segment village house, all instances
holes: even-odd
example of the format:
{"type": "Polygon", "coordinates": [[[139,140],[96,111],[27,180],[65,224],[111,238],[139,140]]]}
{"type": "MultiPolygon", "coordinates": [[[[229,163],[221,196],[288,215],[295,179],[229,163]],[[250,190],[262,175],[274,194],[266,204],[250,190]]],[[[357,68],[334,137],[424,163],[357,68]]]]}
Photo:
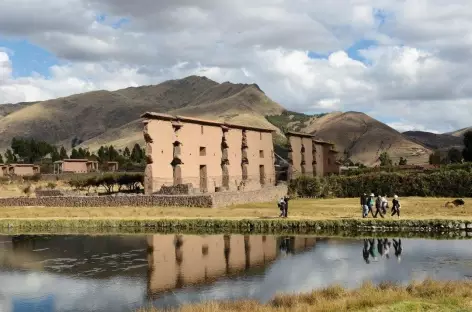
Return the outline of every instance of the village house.
{"type": "Polygon", "coordinates": [[[63,160],[54,162],[54,174],[67,173],[81,173],[98,172],[98,161],[93,161],[86,159],[65,159],[63,160]]]}
{"type": "Polygon", "coordinates": [[[292,179],[301,176],[325,176],[331,174],[340,174],[340,164],[336,159],[338,152],[334,148],[334,144],[316,139],[313,135],[304,133],[292,132],[285,132],[289,142],[289,153],[288,160],[290,165],[288,171],[288,179],[292,179]]]}
{"type": "Polygon", "coordinates": [[[109,161],[104,163],[104,171],[110,172],[114,172],[118,171],[119,163],[115,161],[109,161]]]}
{"type": "Polygon", "coordinates": [[[146,144],[145,194],[151,194],[157,192],[164,186],[192,184],[193,188],[203,193],[208,193],[225,190],[258,190],[265,186],[275,185],[274,152],[272,137],[274,131],[266,128],[251,127],[193,118],[148,112],[141,116],[144,120],[144,136],[146,144]]]}
{"type": "Polygon", "coordinates": [[[39,165],[29,164],[1,164],[0,167],[0,176],[30,176],[41,173],[40,172],[40,167],[39,165]]]}

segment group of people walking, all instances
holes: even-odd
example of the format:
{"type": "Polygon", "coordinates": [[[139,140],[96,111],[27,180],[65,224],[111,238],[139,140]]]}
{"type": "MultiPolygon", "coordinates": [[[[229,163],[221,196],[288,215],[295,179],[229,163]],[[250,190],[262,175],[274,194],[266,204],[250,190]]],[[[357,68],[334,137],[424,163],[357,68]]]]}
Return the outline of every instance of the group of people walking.
{"type": "MultiPolygon", "coordinates": [[[[385,195],[383,196],[379,195],[376,197],[372,192],[369,197],[365,192],[360,198],[360,202],[362,210],[362,214],[363,218],[366,218],[370,212],[375,219],[379,214],[383,218],[387,213],[387,209],[389,208],[387,196],[385,195]],[[374,206],[375,208],[375,214],[374,211],[374,206]]],[[[396,216],[400,217],[400,207],[401,207],[398,196],[394,195],[392,202],[391,216],[398,215],[396,216]]]]}
{"type": "Polygon", "coordinates": [[[285,196],[281,198],[280,199],[278,202],[278,208],[280,209],[280,213],[279,217],[282,217],[287,218],[288,216],[288,203],[290,199],[289,196],[285,196]]]}

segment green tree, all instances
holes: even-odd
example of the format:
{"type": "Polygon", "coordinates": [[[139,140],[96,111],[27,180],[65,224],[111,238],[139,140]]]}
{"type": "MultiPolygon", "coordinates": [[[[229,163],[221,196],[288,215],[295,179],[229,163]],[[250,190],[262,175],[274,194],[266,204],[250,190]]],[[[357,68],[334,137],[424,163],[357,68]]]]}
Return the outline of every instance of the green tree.
{"type": "Polygon", "coordinates": [[[380,162],[380,166],[392,166],[393,163],[388,153],[383,151],[379,157],[380,162]]]}
{"type": "Polygon", "coordinates": [[[53,149],[51,153],[51,160],[54,162],[60,160],[61,160],[60,154],[57,149],[57,147],[53,147],[53,149]]]}
{"type": "Polygon", "coordinates": [[[9,164],[17,162],[17,158],[16,157],[12,151],[11,149],[7,149],[7,151],[5,153],[5,159],[7,164],[9,164]]]}
{"type": "Polygon", "coordinates": [[[3,164],[4,162],[2,155],[0,153],[0,163],[3,164]]]}
{"type": "Polygon", "coordinates": [[[465,161],[470,162],[472,161],[472,131],[467,131],[464,135],[464,137],[463,142],[465,147],[463,150],[462,155],[465,161]]]}
{"type": "Polygon", "coordinates": [[[61,146],[59,154],[59,156],[61,160],[64,159],[68,159],[69,157],[65,148],[63,147],[65,146],[61,146]]]}
{"type": "Polygon", "coordinates": [[[140,163],[144,161],[144,157],[145,155],[143,151],[143,150],[137,142],[132,149],[130,159],[135,163],[140,163]]]}
{"type": "Polygon", "coordinates": [[[81,159],[82,157],[81,158],[78,152],[78,149],[77,151],[74,147],[71,152],[71,154],[70,158],[73,159],[81,159]]]}
{"type": "Polygon", "coordinates": [[[126,147],[123,152],[123,156],[126,158],[130,158],[131,154],[131,153],[128,147],[126,147]]]}
{"type": "Polygon", "coordinates": [[[439,151],[434,151],[429,157],[429,164],[436,165],[440,165],[441,163],[441,156],[439,151]]]}
{"type": "Polygon", "coordinates": [[[399,164],[400,166],[407,165],[407,159],[402,157],[400,157],[399,164]]]}
{"type": "Polygon", "coordinates": [[[451,148],[448,152],[447,157],[447,162],[450,163],[454,164],[457,163],[461,163],[462,161],[462,155],[461,151],[455,148],[451,148]]]}

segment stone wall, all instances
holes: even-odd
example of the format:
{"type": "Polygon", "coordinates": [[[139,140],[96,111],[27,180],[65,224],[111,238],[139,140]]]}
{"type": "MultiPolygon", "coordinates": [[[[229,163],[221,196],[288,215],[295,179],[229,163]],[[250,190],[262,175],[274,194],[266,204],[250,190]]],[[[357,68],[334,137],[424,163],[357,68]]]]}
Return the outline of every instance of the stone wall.
{"type": "Polygon", "coordinates": [[[157,196],[92,196],[70,197],[59,196],[57,197],[43,197],[29,198],[25,197],[7,198],[0,198],[0,206],[35,206],[58,207],[108,207],[131,206],[137,207],[144,206],[155,206],[202,207],[212,207],[212,199],[210,195],[183,195],[179,196],[165,195],[157,196]]]}
{"type": "Polygon", "coordinates": [[[274,202],[281,197],[287,194],[287,185],[283,184],[276,186],[266,187],[262,189],[254,191],[244,191],[222,192],[208,194],[190,195],[155,195],[149,196],[145,195],[101,196],[73,196],[66,194],[59,190],[36,190],[36,197],[22,197],[0,198],[0,206],[35,206],[58,207],[108,207],[131,206],[137,207],[142,206],[156,206],[167,207],[171,206],[182,207],[209,207],[219,208],[237,204],[241,204],[263,202],[274,202]]]}
{"type": "Polygon", "coordinates": [[[266,187],[262,189],[254,191],[232,192],[223,192],[215,193],[211,194],[212,199],[214,208],[226,207],[231,205],[253,203],[274,202],[274,209],[276,209],[276,201],[287,194],[288,189],[286,184],[282,184],[277,186],[266,187]]]}

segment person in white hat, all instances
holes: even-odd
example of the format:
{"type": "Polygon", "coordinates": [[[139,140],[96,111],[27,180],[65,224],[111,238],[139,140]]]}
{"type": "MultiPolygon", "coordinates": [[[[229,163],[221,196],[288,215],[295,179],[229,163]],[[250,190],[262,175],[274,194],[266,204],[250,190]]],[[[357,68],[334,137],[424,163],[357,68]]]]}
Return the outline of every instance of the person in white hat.
{"type": "Polygon", "coordinates": [[[400,215],[400,209],[401,207],[398,196],[396,195],[394,195],[394,197],[392,201],[392,212],[391,216],[395,216],[393,215],[397,214],[399,219],[400,215]]]}

